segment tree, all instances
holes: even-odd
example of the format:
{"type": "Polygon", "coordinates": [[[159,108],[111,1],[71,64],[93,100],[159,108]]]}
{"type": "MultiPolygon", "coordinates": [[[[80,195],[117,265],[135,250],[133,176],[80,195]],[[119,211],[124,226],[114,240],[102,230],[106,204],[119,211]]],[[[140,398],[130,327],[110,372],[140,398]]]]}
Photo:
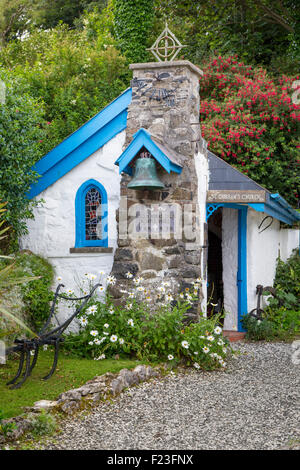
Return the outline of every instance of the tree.
{"type": "Polygon", "coordinates": [[[208,2],[204,0],[156,0],[156,12],[158,17],[165,17],[170,19],[170,23],[181,41],[188,46],[184,53],[187,58],[200,65],[206,57],[213,53],[228,54],[237,54],[241,59],[254,64],[263,64],[275,73],[282,71],[290,73],[297,73],[299,67],[300,45],[300,12],[297,0],[216,0],[208,2]]]}
{"type": "Polygon", "coordinates": [[[300,196],[300,166],[299,151],[300,145],[299,138],[300,106],[292,101],[294,79],[286,76],[274,78],[267,74],[266,70],[258,67],[248,66],[233,56],[226,57],[218,56],[210,60],[204,67],[204,75],[200,81],[201,106],[200,111],[202,134],[208,142],[209,148],[226,161],[271,191],[278,192],[292,204],[296,206],[300,196]]]}
{"type": "Polygon", "coordinates": [[[37,175],[31,168],[41,156],[40,141],[43,135],[42,124],[43,107],[41,100],[33,99],[28,92],[28,88],[25,83],[10,72],[0,69],[0,79],[6,84],[5,102],[0,105],[0,200],[7,202],[4,218],[14,231],[14,237],[18,236],[26,231],[25,219],[32,216],[32,204],[26,196],[32,182],[36,180],[37,175]]]}

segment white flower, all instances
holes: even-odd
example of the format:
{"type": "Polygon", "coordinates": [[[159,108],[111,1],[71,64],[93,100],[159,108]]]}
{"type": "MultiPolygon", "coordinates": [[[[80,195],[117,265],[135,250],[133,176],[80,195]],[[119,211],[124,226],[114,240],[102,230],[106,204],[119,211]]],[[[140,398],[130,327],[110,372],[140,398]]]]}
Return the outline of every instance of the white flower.
{"type": "Polygon", "coordinates": [[[200,339],[205,339],[205,336],[199,336],[200,339]]]}
{"type": "Polygon", "coordinates": [[[109,335],[109,333],[107,332],[103,332],[104,335],[109,335]]]}
{"type": "Polygon", "coordinates": [[[168,299],[166,300],[170,302],[174,300],[171,294],[167,294],[166,299],[168,299]]]}
{"type": "Polygon", "coordinates": [[[124,344],[124,340],[125,339],[121,338],[119,340],[120,345],[123,345],[124,344]]]}
{"type": "Polygon", "coordinates": [[[217,343],[219,346],[223,346],[224,345],[224,341],[221,339],[219,339],[217,343]]]}
{"type": "Polygon", "coordinates": [[[103,286],[99,286],[99,291],[102,292],[104,291],[104,287],[103,286]]]}
{"type": "Polygon", "coordinates": [[[194,355],[198,355],[198,352],[194,352],[194,355]]]}
{"type": "Polygon", "coordinates": [[[105,275],[105,271],[101,270],[100,272],[99,270],[99,274],[100,276],[105,275]]]}
{"type": "Polygon", "coordinates": [[[170,282],[166,281],[162,283],[164,287],[170,287],[170,282]]]}
{"type": "Polygon", "coordinates": [[[94,343],[93,341],[89,341],[88,344],[92,346],[94,343]]]}
{"type": "Polygon", "coordinates": [[[181,344],[183,348],[188,349],[189,347],[189,343],[186,341],[182,341],[181,344]]]}
{"type": "Polygon", "coordinates": [[[134,326],[134,324],[133,319],[129,319],[127,323],[129,324],[127,325],[134,326]]]}
{"type": "Polygon", "coordinates": [[[48,346],[46,343],[43,347],[43,349],[45,352],[48,348],[48,346]]]}
{"type": "Polygon", "coordinates": [[[70,289],[66,292],[69,294],[73,294],[73,290],[70,289]]]}
{"type": "Polygon", "coordinates": [[[76,100],[71,100],[70,104],[71,103],[73,105],[77,104],[76,103],[76,100]]]}
{"type": "Polygon", "coordinates": [[[181,299],[184,299],[184,294],[182,293],[180,293],[179,296],[181,299]]]}
{"type": "Polygon", "coordinates": [[[79,320],[80,325],[82,326],[86,326],[88,323],[88,321],[86,317],[81,317],[79,320]]]}
{"type": "Polygon", "coordinates": [[[106,355],[105,357],[105,354],[103,354],[99,356],[99,360],[105,359],[106,355]]]}
{"type": "Polygon", "coordinates": [[[207,336],[207,340],[211,342],[214,341],[214,337],[211,335],[209,336],[207,336]]]}
{"type": "Polygon", "coordinates": [[[165,288],[163,286],[159,286],[157,289],[159,292],[164,293],[165,292],[165,288]]]}
{"type": "Polygon", "coordinates": [[[116,283],[116,278],[113,276],[107,276],[106,282],[108,283],[106,284],[113,285],[116,283]]]}
{"type": "Polygon", "coordinates": [[[200,369],[200,366],[196,361],[193,365],[196,369],[200,369]]]}
{"type": "Polygon", "coordinates": [[[144,291],[144,287],[140,286],[138,286],[137,289],[139,292],[143,292],[144,291]]]}
{"type": "Polygon", "coordinates": [[[134,298],[135,296],[136,295],[132,292],[131,291],[128,295],[128,298],[134,298]]]}
{"type": "Polygon", "coordinates": [[[96,279],[98,277],[94,274],[90,273],[86,273],[85,275],[90,281],[91,279],[91,281],[96,279]]]}
{"type": "Polygon", "coordinates": [[[222,328],[218,326],[214,329],[214,333],[217,334],[221,334],[222,332],[222,328]]]}
{"type": "Polygon", "coordinates": [[[207,347],[203,347],[202,349],[205,354],[207,354],[209,352],[209,348],[207,347]]]}
{"type": "Polygon", "coordinates": [[[168,360],[170,360],[170,361],[174,359],[174,356],[170,354],[168,356],[168,360]]]}
{"type": "Polygon", "coordinates": [[[124,275],[129,279],[131,279],[133,276],[134,275],[130,272],[128,272],[124,275]]]}
{"type": "Polygon", "coordinates": [[[60,276],[59,276],[55,279],[59,282],[62,281],[62,277],[60,276]]]}
{"type": "Polygon", "coordinates": [[[101,343],[102,342],[98,339],[95,339],[94,342],[96,345],[100,345],[101,343]]]}
{"type": "Polygon", "coordinates": [[[221,366],[225,368],[226,366],[226,362],[224,360],[220,360],[219,362],[221,365],[221,366]]]}
{"type": "Polygon", "coordinates": [[[103,328],[109,328],[109,324],[107,323],[106,322],[103,326],[105,327],[103,328]]]}
{"type": "Polygon", "coordinates": [[[130,303],[131,304],[127,304],[125,308],[128,310],[130,310],[132,308],[132,304],[130,303]]]}
{"type": "Polygon", "coordinates": [[[118,338],[117,337],[116,335],[112,335],[110,338],[111,343],[112,342],[116,342],[118,338]]]}
{"type": "Polygon", "coordinates": [[[86,314],[89,315],[93,314],[97,312],[97,307],[96,305],[92,305],[94,306],[90,306],[86,311],[86,314]]]}
{"type": "Polygon", "coordinates": [[[91,329],[90,334],[95,337],[96,336],[98,335],[98,331],[96,330],[92,330],[91,329]]]}
{"type": "Polygon", "coordinates": [[[146,299],[147,302],[151,302],[152,300],[150,296],[147,296],[146,299]]]}

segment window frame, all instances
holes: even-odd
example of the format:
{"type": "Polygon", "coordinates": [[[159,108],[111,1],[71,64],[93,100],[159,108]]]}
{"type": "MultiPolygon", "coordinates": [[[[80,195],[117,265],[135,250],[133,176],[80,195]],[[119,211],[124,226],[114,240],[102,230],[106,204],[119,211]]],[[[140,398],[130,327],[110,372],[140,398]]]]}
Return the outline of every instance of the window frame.
{"type": "Polygon", "coordinates": [[[75,240],[75,248],[88,247],[108,247],[108,208],[107,193],[103,185],[94,179],[90,179],[81,185],[77,191],[75,201],[75,223],[76,227],[75,240]],[[86,230],[85,207],[85,198],[88,191],[93,188],[100,192],[101,198],[101,206],[102,239],[100,240],[86,240],[85,237],[86,230]]]}

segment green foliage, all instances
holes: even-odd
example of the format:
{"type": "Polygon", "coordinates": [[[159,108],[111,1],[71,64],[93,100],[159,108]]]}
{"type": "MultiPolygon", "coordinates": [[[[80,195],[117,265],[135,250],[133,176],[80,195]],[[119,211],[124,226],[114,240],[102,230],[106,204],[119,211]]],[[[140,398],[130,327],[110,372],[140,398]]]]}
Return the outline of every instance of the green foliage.
{"type": "Polygon", "coordinates": [[[146,49],[149,45],[149,38],[154,20],[154,0],[139,0],[138,2],[135,0],[114,0],[114,26],[115,36],[122,53],[126,56],[128,61],[132,63],[145,62],[149,59],[149,55],[146,49]]]}
{"type": "Polygon", "coordinates": [[[186,58],[200,65],[212,54],[236,54],[247,63],[263,65],[275,73],[298,73],[299,67],[300,43],[299,10],[297,0],[245,0],[241,1],[231,0],[215,0],[211,2],[204,0],[181,0],[156,0],[156,15],[158,19],[164,18],[171,19],[170,24],[171,28],[188,47],[183,51],[186,58]]]}
{"type": "Polygon", "coordinates": [[[42,117],[43,107],[40,99],[34,99],[29,92],[29,88],[25,81],[12,73],[0,68],[0,78],[6,85],[5,103],[0,104],[0,199],[7,202],[5,216],[6,223],[11,226],[16,237],[25,232],[26,228],[24,220],[32,216],[31,209],[33,205],[26,196],[31,184],[37,179],[37,175],[31,168],[41,156],[40,141],[43,134],[41,126],[43,121],[42,117]]]}
{"type": "Polygon", "coordinates": [[[300,300],[300,257],[299,250],[296,248],[292,254],[286,262],[283,262],[280,258],[277,260],[276,275],[275,273],[274,287],[277,289],[281,289],[288,293],[292,294],[296,298],[299,306],[300,300]]]}
{"type": "Polygon", "coordinates": [[[34,276],[39,278],[34,281],[23,285],[21,289],[24,306],[24,313],[29,323],[35,331],[39,331],[50,314],[50,302],[53,298],[53,293],[51,289],[53,280],[54,272],[52,265],[42,257],[29,252],[22,252],[16,256],[16,269],[22,272],[24,276],[34,276]]]}
{"type": "Polygon", "coordinates": [[[37,414],[33,414],[27,415],[31,425],[31,433],[33,437],[37,437],[42,436],[48,434],[52,434],[56,429],[57,425],[55,417],[51,414],[43,410],[37,414]]]}
{"type": "MultiPolygon", "coordinates": [[[[219,318],[209,319],[201,318],[198,324],[186,326],[185,321],[185,315],[197,299],[199,291],[199,282],[194,282],[193,292],[181,293],[175,300],[168,291],[169,283],[165,281],[157,290],[157,301],[154,307],[149,292],[143,287],[141,278],[135,278],[129,292],[124,290],[124,305],[114,305],[108,293],[103,301],[92,301],[81,313],[79,318],[80,332],[65,336],[64,348],[83,357],[92,357],[96,360],[100,360],[107,356],[118,354],[132,355],[140,360],[155,361],[167,361],[171,364],[175,364],[181,361],[196,368],[213,369],[226,366],[225,360],[229,352],[226,339],[221,336],[222,329],[217,326],[219,318]]],[[[114,278],[108,276],[108,282],[114,283],[114,278]]]]}
{"type": "Polygon", "coordinates": [[[274,340],[277,337],[274,324],[270,321],[266,319],[261,320],[257,320],[257,319],[249,315],[244,315],[241,322],[243,327],[246,331],[246,339],[257,341],[263,340],[270,341],[274,340]]]}
{"type": "Polygon", "coordinates": [[[2,434],[5,436],[7,436],[9,432],[10,432],[17,428],[16,427],[15,423],[4,423],[5,416],[4,412],[0,409],[0,435],[2,434]]]}
{"type": "MultiPolygon", "coordinates": [[[[89,19],[87,26],[81,31],[70,31],[64,26],[60,26],[50,31],[35,31],[25,40],[11,42],[2,52],[0,56],[5,66],[13,69],[15,74],[19,76],[26,82],[31,94],[38,99],[43,99],[45,107],[43,133],[40,144],[43,154],[49,151],[102,109],[126,89],[129,83],[129,73],[124,59],[112,44],[111,38],[108,31],[92,39],[89,19]]],[[[97,33],[98,26],[94,24],[97,33]]]]}

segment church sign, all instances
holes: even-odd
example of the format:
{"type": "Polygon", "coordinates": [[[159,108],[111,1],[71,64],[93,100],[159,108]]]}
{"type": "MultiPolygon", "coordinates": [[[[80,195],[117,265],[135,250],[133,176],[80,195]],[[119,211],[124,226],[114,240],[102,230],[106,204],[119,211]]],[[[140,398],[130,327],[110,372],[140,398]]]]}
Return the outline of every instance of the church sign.
{"type": "Polygon", "coordinates": [[[266,203],[266,191],[254,190],[209,190],[207,193],[207,202],[212,203],[225,203],[223,202],[232,203],[266,203]]]}

